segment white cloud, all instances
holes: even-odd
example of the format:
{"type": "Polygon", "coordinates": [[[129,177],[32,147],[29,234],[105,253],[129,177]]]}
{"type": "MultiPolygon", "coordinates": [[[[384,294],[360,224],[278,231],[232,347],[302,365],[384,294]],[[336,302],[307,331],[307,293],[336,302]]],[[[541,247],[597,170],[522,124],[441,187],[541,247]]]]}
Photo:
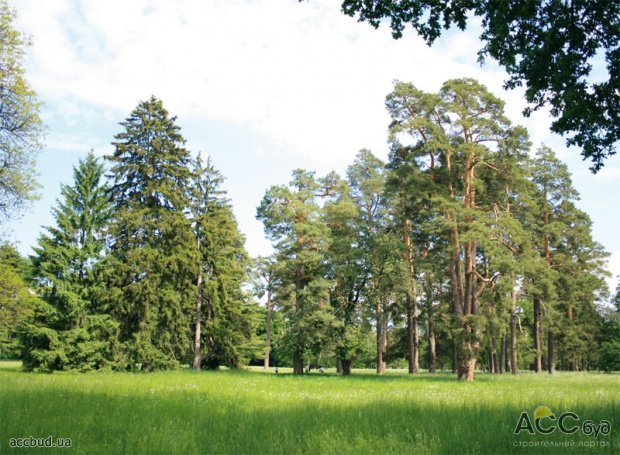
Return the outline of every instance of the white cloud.
{"type": "MultiPolygon", "coordinates": [[[[62,101],[68,98],[125,113],[129,112],[138,100],[155,94],[163,99],[171,111],[180,115],[227,121],[265,134],[276,144],[302,156],[333,162],[349,160],[360,147],[369,147],[384,155],[388,119],[382,105],[393,79],[412,80],[423,90],[437,90],[443,81],[452,77],[472,76],[479,79],[499,95],[504,73],[491,63],[481,68],[474,60],[479,44],[475,33],[453,33],[429,49],[419,37],[410,34],[398,41],[393,40],[387,28],[375,29],[342,15],[337,2],[322,0],[301,3],[291,0],[244,1],[240,0],[131,1],[81,2],[24,0],[18,4],[21,22],[34,38],[33,82],[45,96],[62,101]]],[[[507,94],[510,116],[518,121],[524,104],[520,92],[507,94]]]]}

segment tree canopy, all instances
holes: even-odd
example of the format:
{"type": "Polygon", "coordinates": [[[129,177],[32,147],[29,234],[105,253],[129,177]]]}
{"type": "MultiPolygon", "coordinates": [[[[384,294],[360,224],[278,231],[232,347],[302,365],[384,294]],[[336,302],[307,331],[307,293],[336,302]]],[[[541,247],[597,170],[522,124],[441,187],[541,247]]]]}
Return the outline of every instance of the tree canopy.
{"type": "Polygon", "coordinates": [[[25,49],[29,44],[28,38],[14,28],[15,11],[8,6],[6,0],[0,0],[0,214],[6,217],[18,211],[28,202],[36,198],[35,162],[36,154],[40,150],[43,133],[42,121],[39,115],[40,104],[34,91],[25,77],[24,58],[25,49]]]}

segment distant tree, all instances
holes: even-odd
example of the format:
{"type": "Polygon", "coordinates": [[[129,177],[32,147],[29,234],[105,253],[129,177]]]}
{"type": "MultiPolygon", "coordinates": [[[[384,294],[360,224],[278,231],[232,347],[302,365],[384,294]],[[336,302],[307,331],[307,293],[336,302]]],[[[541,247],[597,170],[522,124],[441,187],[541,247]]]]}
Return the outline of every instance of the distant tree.
{"type": "Polygon", "coordinates": [[[45,304],[38,306],[35,321],[24,330],[25,346],[23,360],[26,368],[43,370],[94,369],[111,365],[117,326],[108,315],[103,314],[97,298],[98,277],[95,269],[103,257],[105,234],[111,211],[108,189],[102,181],[104,171],[103,166],[91,152],[73,168],[73,185],[61,185],[61,199],[52,211],[56,225],[47,228],[47,233],[41,235],[33,257],[33,276],[45,304]]]}
{"type": "Polygon", "coordinates": [[[8,5],[6,0],[0,0],[0,214],[6,217],[21,209],[27,202],[36,198],[35,164],[36,154],[40,150],[43,133],[42,121],[39,115],[40,104],[33,89],[25,78],[24,59],[25,48],[29,45],[29,39],[14,28],[16,13],[8,5]]]}
{"type": "Polygon", "coordinates": [[[480,62],[490,56],[505,68],[510,77],[504,84],[509,89],[525,85],[526,100],[532,105],[524,111],[525,116],[548,104],[555,119],[551,128],[553,132],[568,136],[567,144],[581,146],[583,158],[592,160],[592,170],[596,173],[603,165],[606,158],[616,153],[615,148],[620,137],[620,100],[618,93],[620,66],[620,3],[607,0],[574,1],[566,2],[548,0],[535,2],[483,0],[457,1],[411,0],[342,0],[342,9],[345,14],[367,22],[376,28],[385,20],[389,20],[393,38],[399,39],[408,23],[431,45],[446,30],[455,25],[463,31],[473,15],[481,18],[483,31],[480,38],[484,46],[477,52],[480,62]],[[593,74],[593,62],[595,58],[605,59],[607,74],[602,79],[593,74]]]}
{"type": "Polygon", "coordinates": [[[260,299],[265,298],[265,349],[264,368],[267,369],[270,365],[270,357],[272,349],[272,326],[273,318],[276,302],[274,298],[278,284],[277,262],[274,256],[262,257],[255,258],[253,265],[252,280],[254,294],[260,299]]]}
{"type": "Polygon", "coordinates": [[[161,100],[151,96],[149,100],[140,102],[122,125],[125,130],[115,136],[114,152],[110,157],[111,196],[114,203],[114,211],[110,226],[109,251],[105,264],[106,296],[107,309],[120,324],[120,338],[123,348],[124,367],[133,369],[139,367],[145,370],[172,368],[190,359],[192,316],[195,312],[197,266],[200,262],[195,237],[188,214],[191,203],[189,191],[193,173],[190,153],[184,146],[185,142],[175,121],[175,117],[170,117],[161,100]]]}

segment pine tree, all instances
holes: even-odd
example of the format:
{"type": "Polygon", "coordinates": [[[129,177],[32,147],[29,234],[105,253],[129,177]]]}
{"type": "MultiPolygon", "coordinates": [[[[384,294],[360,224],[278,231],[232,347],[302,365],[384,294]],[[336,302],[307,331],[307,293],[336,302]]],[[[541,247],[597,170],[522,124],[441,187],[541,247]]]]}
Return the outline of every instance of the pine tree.
{"type": "Polygon", "coordinates": [[[57,226],[47,227],[47,233],[41,236],[32,258],[34,279],[46,304],[39,305],[35,321],[25,331],[24,365],[30,369],[52,370],[57,369],[88,369],[105,367],[113,363],[114,347],[117,327],[108,315],[103,314],[97,300],[96,283],[97,278],[95,269],[103,255],[105,231],[112,210],[107,188],[102,181],[104,169],[91,151],[74,169],[72,186],[62,185],[61,190],[62,199],[52,211],[57,226]]]}
{"type": "Polygon", "coordinates": [[[189,191],[192,175],[190,152],[184,146],[185,142],[175,121],[176,117],[170,117],[159,98],[152,97],[140,103],[122,125],[125,130],[115,136],[114,153],[108,159],[111,163],[110,176],[112,180],[111,193],[114,204],[114,214],[110,229],[110,243],[105,275],[109,291],[106,297],[107,310],[120,322],[120,340],[123,346],[123,368],[150,370],[177,367],[180,362],[189,361],[191,332],[195,298],[198,254],[188,214],[191,203],[189,191]]]}
{"type": "Polygon", "coordinates": [[[317,180],[313,173],[299,169],[293,172],[293,178],[288,186],[273,186],[268,189],[257,211],[257,218],[263,222],[266,234],[274,243],[284,286],[279,289],[279,300],[285,313],[286,331],[283,335],[286,344],[292,352],[294,374],[303,374],[304,356],[310,353],[317,354],[329,343],[336,324],[329,303],[329,293],[330,283],[326,278],[326,269],[325,257],[331,241],[330,230],[322,218],[322,202],[336,194],[340,179],[333,174],[317,180]]]}
{"type": "Polygon", "coordinates": [[[387,98],[386,105],[393,121],[390,127],[390,137],[397,150],[399,137],[408,136],[409,142],[413,138],[419,168],[424,170],[425,182],[421,189],[430,188],[433,208],[441,212],[442,235],[447,245],[449,278],[453,293],[453,306],[456,324],[454,334],[457,339],[458,375],[460,379],[473,380],[481,339],[483,322],[480,311],[481,298],[484,291],[494,285],[496,273],[484,265],[484,253],[495,247],[493,243],[502,243],[502,237],[494,235],[493,215],[496,210],[497,195],[493,194],[496,186],[490,183],[503,171],[502,157],[508,150],[526,147],[526,134],[523,128],[513,128],[503,112],[503,102],[489,93],[485,87],[470,78],[446,81],[438,94],[427,94],[406,83],[396,83],[394,90],[387,98]]]}

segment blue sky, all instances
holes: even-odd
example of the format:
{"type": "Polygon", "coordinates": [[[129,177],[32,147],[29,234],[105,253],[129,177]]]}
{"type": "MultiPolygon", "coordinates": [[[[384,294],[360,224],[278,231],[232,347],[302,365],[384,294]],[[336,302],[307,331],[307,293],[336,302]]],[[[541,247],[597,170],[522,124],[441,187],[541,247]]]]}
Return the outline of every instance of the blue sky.
{"type": "Polygon", "coordinates": [[[475,77],[506,102],[506,112],[513,122],[527,126],[535,149],[541,143],[551,146],[568,165],[581,198],[578,204],[594,220],[594,236],[611,254],[609,266],[614,277],[620,273],[620,239],[616,231],[620,217],[616,200],[620,187],[620,161],[616,156],[594,177],[575,149],[566,150],[563,139],[549,132],[550,119],[544,109],[525,120],[520,113],[525,106],[522,90],[506,92],[501,88],[507,74],[491,61],[480,67],[475,56],[480,46],[477,28],[447,33],[430,49],[412,32],[395,42],[386,27],[375,30],[341,14],[337,0],[213,0],[149,1],[8,0],[18,10],[18,27],[32,37],[33,44],[27,54],[27,75],[44,105],[42,114],[48,129],[45,146],[37,164],[42,196],[19,221],[12,222],[6,237],[28,255],[43,226],[52,224],[50,210],[58,196],[60,183],[70,183],[72,166],[92,148],[99,157],[111,152],[113,136],[122,130],[119,124],[139,102],[153,94],[162,99],[181,127],[190,149],[208,154],[227,179],[225,185],[252,255],[269,253],[260,224],[254,219],[256,206],[269,185],[288,182],[292,169],[301,167],[325,173],[333,169],[342,174],[360,148],[368,148],[383,159],[387,158],[386,132],[389,121],[383,102],[395,79],[413,82],[421,90],[436,91],[447,78],[475,77]]]}

